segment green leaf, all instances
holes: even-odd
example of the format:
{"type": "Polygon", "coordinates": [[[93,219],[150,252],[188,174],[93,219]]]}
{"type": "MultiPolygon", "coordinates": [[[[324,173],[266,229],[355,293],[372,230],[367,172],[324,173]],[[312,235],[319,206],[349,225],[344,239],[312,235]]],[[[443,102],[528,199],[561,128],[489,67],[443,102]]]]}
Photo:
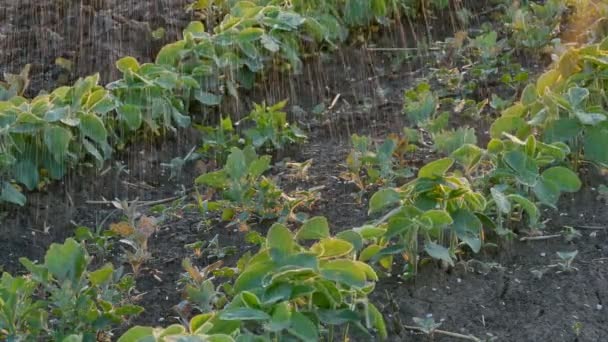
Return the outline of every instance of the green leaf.
{"type": "Polygon", "coordinates": [[[268,331],[273,332],[278,332],[285,329],[289,328],[291,324],[291,312],[289,306],[287,302],[282,302],[274,305],[274,309],[272,315],[270,323],[267,326],[268,331]]]}
{"type": "Polygon", "coordinates": [[[120,59],[116,62],[116,66],[118,70],[124,73],[128,71],[136,72],[139,70],[140,66],[139,62],[133,57],[128,56],[120,59]]]}
{"type": "Polygon", "coordinates": [[[247,165],[245,155],[243,151],[235,147],[233,147],[230,154],[227,159],[226,164],[224,168],[229,176],[233,179],[237,180],[242,178],[246,173],[247,169],[247,165]]]}
{"type": "Polygon", "coordinates": [[[198,90],[194,92],[194,96],[196,100],[197,100],[201,103],[208,106],[216,106],[220,104],[222,100],[222,96],[214,94],[213,93],[201,90],[198,90]]]}
{"type": "Polygon", "coordinates": [[[453,152],[451,156],[454,160],[460,164],[467,170],[471,170],[478,164],[481,159],[484,150],[473,144],[465,144],[453,152]]]}
{"type": "Polygon", "coordinates": [[[262,286],[263,279],[273,272],[276,268],[275,264],[270,262],[261,262],[247,267],[240,275],[235,282],[234,287],[234,291],[238,293],[245,290],[254,290],[262,286]]]}
{"type": "Polygon", "coordinates": [[[528,215],[530,221],[530,225],[533,226],[537,223],[540,217],[539,212],[537,206],[533,202],[526,198],[520,195],[515,194],[511,194],[506,197],[510,200],[515,202],[519,204],[528,215]]]}
{"type": "Polygon", "coordinates": [[[537,97],[536,88],[533,84],[529,84],[529,85],[525,87],[522,93],[520,101],[524,106],[528,106],[532,104],[536,101],[537,97]]]}
{"type": "Polygon", "coordinates": [[[479,237],[482,229],[482,224],[478,217],[471,211],[463,209],[459,209],[452,214],[454,221],[454,229],[458,237],[464,242],[476,253],[478,253],[481,247],[481,241],[479,237]]]}
{"type": "Polygon", "coordinates": [[[80,125],[81,131],[85,136],[90,138],[98,143],[102,143],[107,141],[107,131],[102,120],[97,116],[93,114],[85,114],[80,117],[80,125]]]}
{"type": "Polygon", "coordinates": [[[45,256],[45,265],[53,276],[61,283],[67,280],[71,281],[73,285],[75,285],[85,270],[87,263],[85,250],[81,245],[72,238],[68,238],[63,244],[59,244],[55,243],[50,246],[45,256]]]}
{"type": "Polygon", "coordinates": [[[227,321],[234,320],[244,321],[251,320],[266,320],[271,319],[269,315],[263,311],[257,309],[249,308],[241,307],[243,308],[229,308],[224,310],[219,313],[219,318],[223,320],[229,320],[227,321]]]}
{"type": "Polygon", "coordinates": [[[226,174],[222,169],[218,171],[212,172],[204,174],[196,178],[195,183],[198,185],[206,185],[216,189],[223,189],[228,185],[228,180],[226,174]]]}
{"type": "Polygon", "coordinates": [[[250,27],[244,29],[239,32],[237,37],[238,41],[242,43],[243,42],[249,43],[255,41],[259,39],[263,36],[265,32],[264,29],[257,27],[250,27]]]}
{"type": "Polygon", "coordinates": [[[546,125],[543,134],[544,141],[550,143],[561,141],[567,141],[577,136],[582,128],[579,121],[575,118],[561,118],[563,119],[553,120],[549,121],[546,125]]]}
{"type": "Polygon", "coordinates": [[[372,325],[376,330],[381,339],[386,339],[388,335],[386,324],[382,314],[376,307],[374,304],[370,303],[368,305],[368,314],[372,323],[372,325]]]}
{"type": "Polygon", "coordinates": [[[392,189],[381,189],[372,196],[370,200],[369,206],[369,210],[368,214],[376,213],[386,208],[399,202],[400,200],[399,193],[392,189]]]}
{"type": "Polygon", "coordinates": [[[37,187],[40,179],[40,175],[37,167],[34,162],[29,159],[23,159],[16,163],[14,166],[13,174],[17,182],[25,185],[28,190],[32,190],[37,187]]]}
{"type": "Polygon", "coordinates": [[[524,119],[520,117],[500,117],[493,122],[490,128],[490,136],[493,138],[500,139],[503,132],[513,134],[519,137],[521,137],[529,131],[529,127],[524,119]]]}
{"type": "Polygon", "coordinates": [[[26,202],[26,197],[19,191],[10,183],[6,181],[2,183],[2,189],[0,193],[0,201],[3,201],[15,204],[20,206],[24,206],[26,202]]]}
{"type": "Polygon", "coordinates": [[[324,278],[330,280],[355,288],[363,288],[366,284],[366,277],[365,272],[358,268],[353,260],[339,259],[337,260],[331,260],[320,266],[320,272],[324,278]]]}
{"type": "Polygon", "coordinates": [[[534,159],[531,158],[524,153],[517,150],[506,152],[506,154],[503,157],[504,162],[510,167],[518,180],[522,183],[529,186],[535,186],[538,176],[538,167],[534,159]]]}
{"type": "Polygon", "coordinates": [[[499,211],[505,214],[507,214],[511,212],[511,204],[507,196],[495,187],[491,188],[491,195],[499,211]]]}
{"type": "Polygon", "coordinates": [[[575,111],[575,115],[583,125],[587,125],[594,126],[606,120],[606,115],[599,113],[589,113],[581,111],[575,111]]]}
{"type": "Polygon", "coordinates": [[[577,87],[573,87],[569,89],[568,88],[567,97],[570,104],[573,108],[578,108],[582,105],[583,101],[589,97],[589,90],[585,88],[577,87]]]}
{"type": "Polygon", "coordinates": [[[187,34],[191,34],[195,37],[199,37],[200,35],[205,33],[205,28],[203,23],[199,21],[193,21],[188,24],[188,26],[183,30],[183,34],[184,38],[187,34]]]}
{"type": "Polygon", "coordinates": [[[333,258],[345,256],[349,254],[353,249],[353,245],[349,242],[341,239],[329,238],[325,238],[316,243],[311,247],[311,251],[315,253],[320,258],[333,258]]]}
{"type": "Polygon", "coordinates": [[[259,177],[270,168],[271,158],[270,156],[263,156],[251,162],[250,166],[249,164],[248,172],[251,177],[255,178],[259,177]]]}
{"type": "Polygon", "coordinates": [[[50,126],[45,129],[44,134],[44,141],[49,151],[50,151],[57,162],[62,162],[67,154],[68,150],[69,144],[72,138],[72,134],[69,130],[62,127],[56,126],[50,126]]]}
{"type": "Polygon", "coordinates": [[[103,284],[111,280],[114,270],[112,264],[106,264],[105,266],[95,271],[89,273],[88,276],[89,280],[93,286],[98,286],[103,284]]]}
{"type": "Polygon", "coordinates": [[[576,173],[569,169],[565,167],[557,166],[558,167],[553,167],[546,170],[542,173],[542,178],[545,180],[556,184],[560,191],[569,192],[575,192],[580,190],[582,184],[579,178],[576,173]]]}
{"type": "Polygon", "coordinates": [[[586,159],[587,159],[605,166],[608,166],[608,129],[600,126],[590,127],[585,130],[585,134],[583,142],[584,146],[584,155],[586,159]]]}
{"type": "Polygon", "coordinates": [[[451,168],[454,162],[453,158],[444,158],[429,163],[424,166],[419,170],[418,174],[418,178],[429,178],[433,179],[434,178],[443,177],[447,171],[451,168]]]}
{"type": "Polygon", "coordinates": [[[117,108],[117,112],[122,120],[126,123],[127,127],[131,130],[135,130],[139,129],[143,121],[142,114],[140,107],[136,105],[129,104],[125,104],[117,108]]]}
{"type": "Polygon", "coordinates": [[[534,193],[541,203],[548,205],[555,208],[555,204],[556,204],[559,198],[560,194],[560,190],[557,184],[550,181],[545,180],[544,178],[540,178],[538,182],[534,185],[533,190],[534,193]]]}
{"type": "Polygon", "coordinates": [[[552,89],[554,84],[555,84],[560,75],[559,71],[555,69],[552,69],[542,74],[537,80],[536,87],[537,94],[541,95],[541,96],[545,94],[546,89],[552,89]]]}
{"type": "Polygon", "coordinates": [[[315,342],[319,341],[319,334],[317,326],[307,317],[301,313],[297,312],[293,312],[291,316],[291,325],[288,331],[293,335],[300,339],[304,342],[315,342]]]}
{"type": "Polygon", "coordinates": [[[327,219],[319,216],[311,218],[305,221],[302,226],[298,231],[295,236],[296,240],[317,240],[329,237],[330,235],[329,225],[327,219]]]}
{"type": "Polygon", "coordinates": [[[154,336],[154,329],[151,327],[135,326],[123,334],[116,342],[149,342],[156,341],[156,338],[154,336]]]}
{"type": "Polygon", "coordinates": [[[336,239],[337,238],[350,242],[353,246],[356,251],[360,251],[363,246],[363,240],[360,234],[352,230],[348,230],[340,232],[336,235],[336,239]]]}
{"type": "Polygon", "coordinates": [[[424,249],[432,258],[442,260],[448,263],[449,265],[454,266],[453,260],[450,255],[450,253],[448,249],[442,246],[432,242],[427,242],[424,249]]]}
{"type": "Polygon", "coordinates": [[[281,224],[275,223],[269,230],[267,235],[266,244],[269,249],[280,251],[284,256],[291,253],[294,247],[293,237],[291,233],[288,228],[281,224]]]}
{"type": "Polygon", "coordinates": [[[421,215],[421,219],[428,219],[432,224],[432,228],[442,228],[448,225],[454,223],[452,218],[447,211],[443,210],[428,210],[421,215]]]}

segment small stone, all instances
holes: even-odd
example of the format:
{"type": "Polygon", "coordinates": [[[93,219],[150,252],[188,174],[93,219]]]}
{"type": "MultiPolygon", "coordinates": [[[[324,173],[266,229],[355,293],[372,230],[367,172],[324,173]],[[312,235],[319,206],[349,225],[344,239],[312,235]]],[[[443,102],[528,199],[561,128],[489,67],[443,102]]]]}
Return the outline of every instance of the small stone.
{"type": "Polygon", "coordinates": [[[597,304],[596,307],[596,309],[599,310],[597,311],[602,310],[603,306],[601,304],[597,304]]]}

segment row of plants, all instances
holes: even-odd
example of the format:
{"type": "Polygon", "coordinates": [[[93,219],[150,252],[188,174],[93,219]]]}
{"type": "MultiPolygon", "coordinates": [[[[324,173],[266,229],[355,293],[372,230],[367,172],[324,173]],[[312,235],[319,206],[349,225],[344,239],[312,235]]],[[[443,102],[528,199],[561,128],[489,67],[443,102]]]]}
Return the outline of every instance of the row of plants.
{"type": "MultiPolygon", "coordinates": [[[[92,163],[100,165],[116,150],[121,151],[130,140],[149,133],[159,135],[191,124],[191,113],[206,112],[224,102],[226,95],[238,98],[240,89],[250,89],[261,72],[270,68],[300,72],[304,51],[317,51],[320,46],[334,47],[346,39],[351,28],[368,26],[373,22],[389,23],[389,18],[414,5],[411,1],[378,0],[374,1],[315,1],[200,1],[195,5],[201,8],[218,5],[228,10],[220,23],[209,33],[202,22],[192,22],[183,32],[183,39],[162,48],[154,63],[141,64],[132,57],[124,57],[115,64],[123,74],[122,78],[103,87],[99,85],[99,75],[78,80],[72,87],[62,87],[30,100],[22,96],[27,86],[27,67],[21,75],[12,75],[2,87],[0,107],[0,201],[23,205],[26,200],[21,189],[34,190],[43,187],[48,181],[61,179],[67,171],[85,167],[92,163]]],[[[446,1],[434,1],[439,8],[447,7],[446,1]]],[[[263,137],[253,137],[258,145],[263,137]]]]}
{"type": "MultiPolygon", "coordinates": [[[[608,166],[604,144],[608,144],[606,99],[603,95],[606,84],[605,70],[608,53],[608,38],[601,42],[567,50],[551,69],[541,75],[536,82],[524,88],[519,101],[504,109],[489,129],[490,139],[485,148],[462,140],[448,151],[435,148],[440,152],[448,152],[448,157],[428,163],[421,168],[414,180],[391,186],[391,175],[399,174],[402,155],[395,152],[394,143],[383,142],[376,153],[365,152],[366,159],[349,157],[348,166],[352,169],[353,160],[371,160],[372,168],[354,169],[356,174],[373,181],[380,175],[386,175],[382,183],[389,185],[376,192],[370,199],[369,214],[384,214],[365,229],[373,229],[365,255],[365,261],[382,261],[389,270],[393,254],[403,254],[409,272],[415,273],[421,251],[452,266],[462,253],[481,251],[488,236],[511,237],[526,227],[534,234],[544,228],[540,218],[541,206],[556,207],[561,194],[580,190],[581,182],[576,173],[581,166],[604,168],[608,166]]],[[[361,155],[367,148],[361,148],[361,137],[352,137],[355,144],[354,155],[361,155]]],[[[413,108],[423,110],[424,105],[419,103],[415,106],[405,106],[405,113],[410,115],[413,108]]],[[[425,116],[422,126],[427,127],[435,119],[425,116]]],[[[428,111],[434,113],[435,102],[428,111]]]]}
{"type": "MultiPolygon", "coordinates": [[[[255,254],[248,253],[242,256],[234,268],[221,268],[221,261],[201,269],[193,265],[188,258],[183,261],[185,272],[180,282],[186,300],[180,306],[191,306],[201,313],[191,318],[184,314],[184,324],[175,324],[165,328],[134,327],[125,332],[117,341],[176,341],[194,335],[198,340],[221,341],[264,341],[294,339],[305,341],[332,340],[340,335],[347,336],[353,332],[361,336],[386,338],[387,333],[385,323],[379,311],[368,299],[378,279],[375,271],[367,264],[358,260],[362,238],[353,239],[353,233],[335,237],[330,236],[328,221],[321,216],[305,220],[294,235],[284,224],[276,223],[270,228],[266,237],[258,239],[259,251],[255,254]],[[213,283],[226,278],[232,279],[217,286],[213,283]]],[[[0,338],[9,341],[101,341],[111,339],[113,329],[143,311],[142,307],[136,305],[134,277],[123,273],[122,268],[116,269],[110,264],[91,270],[93,263],[87,248],[100,243],[84,239],[81,243],[69,237],[63,244],[52,244],[41,265],[22,257],[21,262],[28,271],[28,275],[15,277],[5,272],[0,280],[0,338]]],[[[80,238],[90,238],[81,231],[80,238]]]]}

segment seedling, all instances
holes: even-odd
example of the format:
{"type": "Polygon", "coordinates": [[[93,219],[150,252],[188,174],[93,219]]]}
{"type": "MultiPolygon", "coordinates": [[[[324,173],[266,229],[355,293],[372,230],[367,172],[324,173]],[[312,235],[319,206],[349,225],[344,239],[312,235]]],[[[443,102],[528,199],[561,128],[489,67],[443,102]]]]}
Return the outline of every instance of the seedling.
{"type": "Polygon", "coordinates": [[[170,175],[169,180],[177,178],[181,175],[184,167],[186,163],[194,161],[199,159],[202,157],[197,153],[195,153],[196,146],[195,148],[194,146],[184,158],[179,157],[173,158],[170,163],[160,163],[161,167],[170,169],[170,175]]]}
{"type": "Polygon", "coordinates": [[[117,208],[122,209],[127,219],[128,220],[110,225],[110,230],[122,238],[119,241],[131,249],[123,249],[127,261],[131,264],[133,272],[136,277],[139,274],[141,267],[151,256],[148,250],[148,240],[157,230],[158,223],[155,218],[141,215],[137,212],[137,207],[136,202],[130,204],[125,201],[112,201],[117,208]]]}
{"type": "Polygon", "coordinates": [[[203,253],[203,249],[205,246],[205,241],[197,241],[195,242],[190,244],[186,244],[184,247],[193,251],[193,254],[197,259],[202,257],[203,253]]]}
{"type": "Polygon", "coordinates": [[[571,242],[575,239],[579,238],[583,235],[577,230],[571,226],[564,226],[563,229],[562,233],[566,241],[567,242],[571,242]]]}
{"type": "Polygon", "coordinates": [[[433,336],[436,330],[440,327],[442,323],[440,322],[436,322],[431,314],[430,314],[423,318],[413,317],[413,320],[418,327],[419,327],[421,331],[430,336],[433,336]]]}
{"type": "Polygon", "coordinates": [[[558,266],[560,267],[562,272],[569,272],[574,271],[579,269],[571,265],[573,263],[575,258],[578,254],[578,250],[575,251],[571,252],[556,252],[557,255],[561,261],[556,265],[554,266],[558,266]]]}

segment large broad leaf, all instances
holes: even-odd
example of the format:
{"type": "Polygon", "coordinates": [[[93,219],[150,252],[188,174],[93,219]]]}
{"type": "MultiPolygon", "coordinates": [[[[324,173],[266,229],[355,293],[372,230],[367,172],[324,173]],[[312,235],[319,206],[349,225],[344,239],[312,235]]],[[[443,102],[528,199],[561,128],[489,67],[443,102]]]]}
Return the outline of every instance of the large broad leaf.
{"type": "Polygon", "coordinates": [[[293,237],[291,233],[288,228],[281,224],[275,223],[269,230],[267,236],[266,243],[267,247],[271,250],[271,253],[275,251],[279,253],[283,257],[291,253],[294,247],[293,237]]]}
{"type": "Polygon", "coordinates": [[[140,107],[136,105],[126,104],[117,108],[117,111],[121,120],[125,122],[127,127],[131,130],[138,130],[142,123],[142,115],[140,107]]]}
{"type": "Polygon", "coordinates": [[[287,302],[282,302],[274,305],[274,311],[273,309],[271,320],[266,327],[269,331],[274,332],[278,332],[282,330],[286,329],[290,326],[291,314],[290,307],[287,302]]]}
{"type": "Polygon", "coordinates": [[[114,270],[113,265],[109,263],[97,270],[89,273],[88,276],[89,280],[93,286],[98,286],[103,284],[111,280],[114,270]]]}
{"type": "Polygon", "coordinates": [[[498,139],[502,137],[502,133],[508,133],[513,134],[521,138],[524,138],[530,130],[529,126],[523,118],[519,117],[500,117],[493,122],[490,128],[490,137],[498,139]]]}
{"type": "Polygon", "coordinates": [[[388,207],[397,203],[400,201],[399,193],[392,189],[381,189],[372,196],[370,200],[369,207],[369,214],[380,212],[388,207]]]}
{"type": "Polygon", "coordinates": [[[247,171],[247,165],[245,155],[242,150],[235,147],[231,149],[231,152],[227,159],[226,164],[224,168],[228,174],[233,179],[239,179],[245,175],[247,171]]]}
{"type": "Polygon", "coordinates": [[[195,183],[198,185],[202,184],[218,189],[222,189],[226,187],[228,183],[228,179],[224,170],[220,170],[214,172],[206,173],[196,178],[195,183]]]}
{"type": "Polygon", "coordinates": [[[569,89],[568,88],[567,97],[568,101],[572,108],[581,108],[581,104],[582,105],[584,100],[586,100],[589,96],[589,90],[585,88],[577,87],[573,87],[569,89]]]}
{"type": "Polygon", "coordinates": [[[575,192],[580,190],[582,184],[579,178],[576,173],[569,169],[565,167],[561,167],[553,167],[546,170],[542,173],[542,178],[545,180],[556,184],[560,191],[567,192],[575,192]]]}
{"type": "Polygon", "coordinates": [[[453,223],[453,220],[446,210],[428,210],[421,215],[421,219],[427,219],[431,224],[431,228],[442,228],[448,225],[453,223]]]}
{"type": "Polygon", "coordinates": [[[151,327],[135,326],[122,335],[116,342],[138,342],[155,341],[154,332],[154,328],[151,327]]]}
{"type": "Polygon", "coordinates": [[[516,150],[514,151],[510,151],[506,153],[503,158],[504,162],[511,168],[511,172],[515,175],[518,181],[528,186],[535,186],[538,176],[538,167],[535,161],[524,153],[520,151],[516,150]]]}
{"type": "Polygon", "coordinates": [[[606,120],[607,119],[606,115],[605,115],[601,113],[590,113],[582,111],[575,111],[575,115],[583,125],[587,125],[594,126],[606,120]]]}
{"type": "Polygon", "coordinates": [[[44,141],[49,151],[50,151],[57,162],[62,162],[64,159],[68,151],[69,144],[72,138],[72,134],[69,130],[58,126],[53,127],[47,127],[44,132],[44,141]]]}
{"type": "Polygon", "coordinates": [[[25,185],[28,190],[34,190],[38,185],[40,177],[38,169],[35,163],[28,159],[23,159],[16,163],[14,166],[13,174],[17,182],[25,185]]]}
{"type": "Polygon", "coordinates": [[[551,69],[543,74],[537,79],[536,88],[538,94],[542,96],[547,89],[552,89],[555,85],[560,75],[559,71],[555,69],[551,69]]]}
{"type": "Polygon", "coordinates": [[[560,190],[557,184],[547,180],[541,177],[538,182],[534,185],[533,190],[534,193],[541,203],[542,203],[555,208],[555,205],[559,199],[560,194],[560,190]]]}
{"type": "Polygon", "coordinates": [[[219,318],[223,320],[236,320],[240,321],[253,320],[266,320],[271,319],[269,315],[263,311],[256,309],[244,307],[240,308],[229,308],[224,310],[219,314],[219,318]]]}
{"type": "Polygon", "coordinates": [[[418,178],[432,178],[443,177],[448,170],[450,169],[454,162],[454,159],[450,158],[444,158],[429,163],[424,166],[419,170],[418,174],[418,178]]]}
{"type": "Polygon", "coordinates": [[[583,139],[584,149],[584,154],[585,158],[589,160],[600,164],[608,167],[608,128],[604,127],[600,126],[590,127],[585,130],[585,135],[583,139]]]}
{"type": "Polygon", "coordinates": [[[140,66],[139,62],[133,57],[128,56],[120,59],[116,62],[116,66],[118,70],[124,73],[128,71],[136,72],[139,70],[140,66]]]}
{"type": "Polygon", "coordinates": [[[506,197],[510,200],[519,204],[523,210],[527,213],[529,218],[530,226],[534,226],[537,224],[540,217],[539,212],[537,206],[533,202],[526,198],[520,195],[515,194],[511,194],[506,197]]]}
{"type": "Polygon", "coordinates": [[[25,205],[26,201],[26,197],[19,191],[9,182],[2,182],[2,189],[0,193],[0,200],[11,203],[21,206],[25,205]]]}
{"type": "Polygon", "coordinates": [[[291,325],[288,331],[293,335],[305,342],[315,342],[319,341],[319,334],[317,326],[307,317],[301,313],[297,312],[293,312],[291,316],[291,325]]]}
{"type": "Polygon", "coordinates": [[[196,100],[197,100],[202,104],[209,106],[216,106],[220,104],[223,98],[219,95],[213,94],[213,93],[201,90],[198,90],[194,92],[194,96],[196,100]]]}
{"type": "Polygon", "coordinates": [[[73,239],[69,238],[65,242],[64,244],[52,244],[47,252],[45,256],[45,265],[56,280],[57,279],[61,283],[68,280],[74,285],[78,282],[86,267],[86,253],[83,247],[73,239]]]}
{"type": "Polygon", "coordinates": [[[251,177],[256,178],[260,176],[270,168],[271,161],[271,157],[269,156],[263,156],[259,158],[254,160],[250,163],[248,168],[248,172],[251,177]]]}
{"type": "Polygon", "coordinates": [[[246,268],[240,275],[235,282],[234,287],[234,291],[238,293],[239,292],[247,290],[253,291],[261,288],[264,279],[276,269],[276,265],[271,262],[260,262],[262,263],[257,263],[246,268]]]}
{"type": "Polygon", "coordinates": [[[313,217],[313,218],[306,220],[296,234],[295,238],[298,240],[316,240],[329,237],[330,234],[328,220],[324,217],[313,217]]]}
{"type": "Polygon", "coordinates": [[[178,41],[178,42],[170,44],[164,46],[157,55],[156,60],[157,64],[165,65],[176,66],[181,57],[180,54],[183,50],[185,46],[186,42],[184,41],[178,41]]]}
{"type": "Polygon", "coordinates": [[[80,127],[83,134],[98,143],[106,142],[107,138],[107,131],[102,120],[97,116],[93,114],[85,114],[80,117],[80,127]]]}
{"type": "Polygon", "coordinates": [[[465,144],[453,152],[450,156],[453,158],[467,170],[471,170],[478,164],[481,159],[484,150],[473,144],[465,144]]]}
{"type": "Polygon", "coordinates": [[[581,132],[582,127],[578,119],[572,118],[564,118],[550,121],[546,124],[543,134],[543,138],[545,142],[550,143],[562,141],[563,142],[567,141],[577,136],[581,132]]]}
{"type": "Polygon", "coordinates": [[[339,260],[331,260],[320,266],[320,272],[325,279],[331,280],[342,284],[348,286],[356,288],[363,288],[366,284],[366,274],[362,270],[358,268],[354,261],[350,260],[341,259],[339,260]]]}
{"type": "Polygon", "coordinates": [[[455,212],[452,215],[454,222],[454,229],[458,237],[472,249],[475,253],[479,252],[481,245],[480,232],[481,234],[482,224],[478,217],[471,211],[463,209],[460,209],[455,212]]]}
{"type": "Polygon", "coordinates": [[[442,246],[432,242],[427,242],[424,249],[432,258],[442,260],[452,266],[454,265],[452,258],[448,249],[442,246]]]}
{"type": "Polygon", "coordinates": [[[334,258],[348,255],[353,249],[353,245],[349,242],[341,239],[329,238],[325,238],[316,243],[311,247],[311,251],[315,253],[320,258],[334,258]]]}
{"type": "Polygon", "coordinates": [[[378,310],[374,304],[370,303],[368,305],[368,315],[373,326],[382,340],[383,339],[386,339],[388,335],[387,328],[382,313],[378,310]]]}

